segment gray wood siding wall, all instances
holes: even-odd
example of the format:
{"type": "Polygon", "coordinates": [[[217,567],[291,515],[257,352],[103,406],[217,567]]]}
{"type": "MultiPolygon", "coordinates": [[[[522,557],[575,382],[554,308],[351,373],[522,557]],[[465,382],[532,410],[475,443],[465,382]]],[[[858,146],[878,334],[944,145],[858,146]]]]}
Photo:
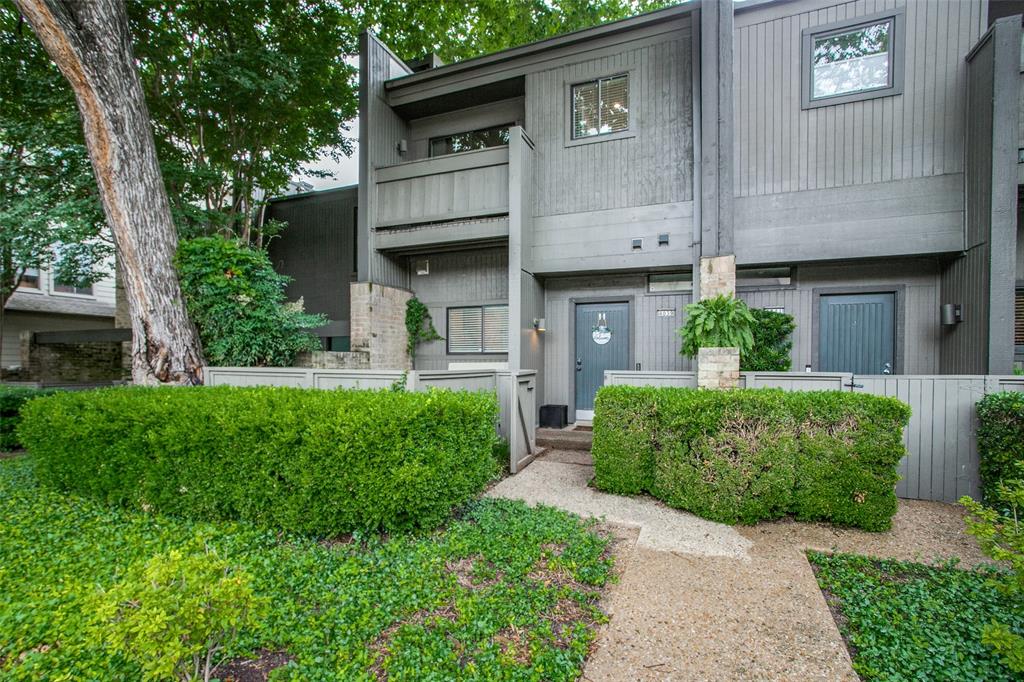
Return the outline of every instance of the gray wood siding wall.
{"type": "Polygon", "coordinates": [[[963,166],[964,98],[967,77],[964,58],[987,26],[987,1],[931,2],[920,0],[858,0],[842,3],[804,0],[800,2],[741,13],[736,16],[735,49],[735,195],[741,197],[873,183],[962,172],[963,166]],[[896,8],[906,7],[904,94],[805,110],[801,110],[801,30],[896,8]]]}
{"type": "MultiPolygon", "coordinates": [[[[535,228],[534,258],[539,272],[564,272],[597,267],[628,267],[633,259],[629,242],[632,237],[656,238],[658,231],[672,233],[671,248],[663,248],[656,257],[675,262],[689,262],[692,212],[692,147],[691,38],[688,18],[666,24],[660,33],[595,51],[583,51],[560,59],[555,67],[526,74],[526,131],[536,143],[533,180],[535,228]],[[567,144],[570,121],[569,89],[572,83],[625,72],[630,74],[630,126],[634,136],[580,144],[567,144]]],[[[652,248],[646,245],[645,264],[650,264],[652,248]]]]}
{"type": "MultiPolygon", "coordinates": [[[[439,335],[447,336],[446,324],[447,320],[446,311],[449,307],[508,303],[508,251],[506,247],[438,253],[411,257],[412,260],[428,259],[430,274],[423,276],[411,275],[412,289],[417,298],[427,306],[439,335]]],[[[448,362],[507,362],[507,354],[447,354],[445,340],[420,344],[416,354],[416,369],[448,369],[448,362]]]]}
{"type": "Polygon", "coordinates": [[[386,225],[416,224],[466,218],[471,216],[490,215],[508,212],[508,164],[500,164],[402,179],[378,184],[377,191],[377,226],[386,225]]]}
{"type": "MultiPolygon", "coordinates": [[[[897,343],[904,351],[902,373],[934,373],[938,371],[939,341],[939,266],[934,259],[920,258],[872,263],[834,264],[798,267],[793,285],[779,288],[740,289],[738,296],[754,308],[779,307],[795,317],[797,328],[793,335],[792,370],[801,372],[806,364],[814,364],[815,337],[813,328],[815,292],[847,290],[853,293],[867,289],[895,291],[902,300],[898,306],[897,343]]],[[[689,371],[692,367],[691,361],[679,354],[681,343],[676,331],[685,321],[685,306],[692,301],[689,293],[647,294],[647,278],[641,274],[616,276],[547,278],[545,282],[547,330],[544,335],[545,381],[544,403],[569,404],[572,393],[573,340],[568,336],[572,311],[571,299],[632,300],[634,358],[644,371],[689,371]],[[674,309],[675,317],[657,317],[660,309],[674,309]]]]}
{"type": "Polygon", "coordinates": [[[364,123],[360,127],[360,190],[359,195],[360,264],[360,279],[402,288],[409,288],[409,277],[401,262],[379,253],[374,248],[371,226],[375,224],[376,202],[375,168],[400,163],[402,158],[397,149],[398,140],[409,138],[408,124],[387,105],[383,82],[409,72],[372,33],[365,33],[360,64],[360,112],[364,123]]]}
{"type": "Polygon", "coordinates": [[[270,202],[265,219],[286,222],[287,226],[281,234],[269,242],[268,251],[272,264],[277,272],[292,278],[286,289],[288,300],[303,299],[307,312],[325,314],[329,320],[348,324],[350,309],[350,286],[355,270],[353,244],[355,227],[354,220],[357,197],[356,187],[343,190],[318,193],[309,196],[270,202]]]}

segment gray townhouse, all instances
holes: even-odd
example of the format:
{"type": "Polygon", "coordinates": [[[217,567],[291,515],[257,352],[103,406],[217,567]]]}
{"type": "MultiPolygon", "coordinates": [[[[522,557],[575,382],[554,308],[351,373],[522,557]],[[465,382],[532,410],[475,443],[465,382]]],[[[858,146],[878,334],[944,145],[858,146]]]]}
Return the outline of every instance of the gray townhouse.
{"type": "Polygon", "coordinates": [[[588,418],[605,369],[688,370],[692,362],[679,353],[684,307],[698,296],[701,257],[735,256],[737,295],[752,305],[794,315],[793,369],[868,374],[1007,374],[1024,356],[1024,242],[1018,226],[1018,188],[1024,181],[1021,22],[1013,3],[992,4],[983,0],[750,0],[740,3],[692,2],[453,64],[429,58],[409,63],[368,32],[361,39],[359,186],[275,202],[268,213],[293,216],[293,228],[270,248],[283,271],[309,278],[293,294],[326,293],[330,310],[329,348],[370,350],[374,366],[402,366],[404,343],[388,342],[410,295],[427,304],[442,340],[421,345],[414,360],[418,369],[501,367],[537,370],[538,403],[569,405],[570,418],[588,418]]]}

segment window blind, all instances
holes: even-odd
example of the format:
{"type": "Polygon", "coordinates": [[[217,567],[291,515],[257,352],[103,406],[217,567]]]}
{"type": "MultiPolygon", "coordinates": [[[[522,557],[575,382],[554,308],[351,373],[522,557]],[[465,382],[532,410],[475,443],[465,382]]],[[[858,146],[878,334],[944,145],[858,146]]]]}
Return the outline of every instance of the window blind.
{"type": "Polygon", "coordinates": [[[509,318],[507,305],[448,308],[448,353],[508,353],[509,318]]]}

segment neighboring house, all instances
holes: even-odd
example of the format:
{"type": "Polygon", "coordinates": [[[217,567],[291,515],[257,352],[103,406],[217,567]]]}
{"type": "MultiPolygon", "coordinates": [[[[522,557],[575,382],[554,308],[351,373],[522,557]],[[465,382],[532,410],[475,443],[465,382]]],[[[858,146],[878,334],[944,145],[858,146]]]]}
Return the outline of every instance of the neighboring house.
{"type": "Polygon", "coordinates": [[[40,332],[105,329],[114,327],[115,307],[115,288],[113,275],[98,281],[87,287],[77,287],[58,282],[50,270],[30,269],[22,278],[17,290],[12,295],[4,309],[2,321],[2,347],[0,351],[0,366],[4,370],[21,369],[22,364],[20,336],[22,332],[40,332]]]}
{"type": "MultiPolygon", "coordinates": [[[[689,3],[470,60],[416,71],[370,33],[361,42],[357,285],[378,293],[410,291],[428,306],[443,340],[423,345],[416,355],[418,369],[494,364],[538,371],[539,402],[570,405],[570,414],[588,417],[605,369],[686,370],[677,331],[694,293],[694,268],[702,256],[736,255],[738,295],[753,306],[784,311],[796,317],[792,369],[870,374],[1009,374],[1016,351],[1024,354],[1024,262],[1017,218],[1018,150],[1024,147],[1024,123],[1020,119],[1021,18],[1000,19],[993,30],[987,1],[753,0],[740,4],[689,3]]],[[[338,316],[349,306],[343,286],[351,264],[342,253],[321,264],[319,240],[302,256],[283,256],[289,275],[309,267],[310,287],[296,285],[293,296],[318,291],[339,292],[338,316]]],[[[363,346],[397,316],[384,297],[351,312],[353,346],[363,346]]],[[[272,204],[275,214],[287,204],[317,206],[316,195],[272,204]]],[[[346,200],[332,226],[356,212],[346,200]]],[[[333,232],[330,244],[347,242],[348,233],[333,232]]]]}

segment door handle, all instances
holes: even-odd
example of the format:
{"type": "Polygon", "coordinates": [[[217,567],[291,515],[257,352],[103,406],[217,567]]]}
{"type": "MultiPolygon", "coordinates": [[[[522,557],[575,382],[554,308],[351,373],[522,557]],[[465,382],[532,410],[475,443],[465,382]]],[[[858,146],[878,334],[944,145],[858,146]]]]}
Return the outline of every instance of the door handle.
{"type": "Polygon", "coordinates": [[[883,376],[884,375],[888,375],[892,374],[892,367],[891,363],[885,362],[882,371],[883,376]]]}
{"type": "Polygon", "coordinates": [[[577,358],[576,363],[576,371],[578,372],[582,371],[583,363],[581,358],[577,358]]]}

